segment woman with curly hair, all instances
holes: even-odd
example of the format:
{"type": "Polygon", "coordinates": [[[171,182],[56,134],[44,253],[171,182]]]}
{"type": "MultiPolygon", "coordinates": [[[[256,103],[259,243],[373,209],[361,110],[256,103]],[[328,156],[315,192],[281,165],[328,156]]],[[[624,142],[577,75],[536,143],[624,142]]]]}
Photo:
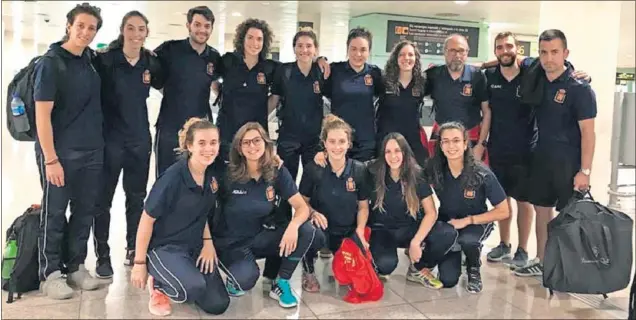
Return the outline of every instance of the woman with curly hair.
{"type": "Polygon", "coordinates": [[[439,131],[440,143],[436,144],[434,155],[428,162],[425,172],[428,182],[432,184],[440,203],[438,221],[442,223],[443,233],[455,238],[455,242],[461,249],[450,250],[441,257],[435,257],[427,256],[426,251],[423,257],[431,268],[437,265],[439,272],[439,279],[447,289],[453,287],[458,283],[461,272],[462,263],[461,253],[465,253],[468,278],[466,289],[469,293],[480,293],[483,287],[480,272],[480,259],[482,243],[489,235],[493,228],[493,222],[505,219],[509,216],[509,211],[505,193],[495,176],[484,164],[475,160],[470,146],[468,132],[463,125],[457,122],[450,122],[441,125],[439,131]],[[488,210],[487,200],[494,206],[493,210],[488,210]]]}
{"type": "Polygon", "coordinates": [[[428,151],[422,143],[420,137],[421,127],[420,123],[421,111],[424,101],[426,79],[421,66],[420,53],[416,46],[410,41],[404,40],[396,45],[390,55],[385,67],[383,78],[386,89],[384,94],[380,96],[378,111],[376,115],[377,119],[378,132],[377,137],[378,147],[381,147],[381,143],[385,136],[392,132],[398,132],[404,136],[412,149],[419,165],[424,166],[428,156],[428,151]]]}
{"type": "Polygon", "coordinates": [[[232,296],[240,296],[253,287],[259,277],[259,269],[255,259],[270,257],[283,257],[277,278],[273,282],[269,295],[283,307],[287,308],[297,306],[298,300],[290,286],[289,280],[302,257],[312,244],[316,231],[308,221],[309,208],[300,194],[288,170],[280,165],[274,154],[274,145],[261,125],[255,122],[248,122],[239,129],[235,136],[231,146],[228,169],[222,182],[219,200],[223,210],[213,218],[214,242],[218,251],[221,266],[228,276],[226,286],[228,293],[232,296]],[[272,223],[270,218],[277,201],[288,201],[295,211],[293,219],[285,224],[272,223]]]}

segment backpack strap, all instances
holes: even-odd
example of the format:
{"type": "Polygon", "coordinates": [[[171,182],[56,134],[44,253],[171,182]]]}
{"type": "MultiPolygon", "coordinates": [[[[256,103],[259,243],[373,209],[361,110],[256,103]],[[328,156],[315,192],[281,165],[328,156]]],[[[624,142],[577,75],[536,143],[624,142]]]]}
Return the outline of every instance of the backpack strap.
{"type": "MultiPolygon", "coordinates": [[[[229,70],[231,70],[237,61],[237,57],[235,53],[231,52],[226,52],[221,58],[221,68],[225,78],[229,70]]],[[[213,106],[219,106],[219,108],[222,108],[222,98],[223,84],[219,84],[219,91],[217,96],[214,102],[213,101],[213,106]]]]}
{"type": "Polygon", "coordinates": [[[367,170],[367,166],[365,163],[355,160],[353,160],[352,167],[352,175],[357,186],[366,186],[367,170]]]}

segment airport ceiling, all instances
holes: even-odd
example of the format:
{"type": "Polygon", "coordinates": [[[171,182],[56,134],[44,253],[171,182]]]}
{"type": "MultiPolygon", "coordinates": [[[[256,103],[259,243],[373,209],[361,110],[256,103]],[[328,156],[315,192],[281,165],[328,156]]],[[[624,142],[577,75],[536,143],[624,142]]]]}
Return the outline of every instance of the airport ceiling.
{"type": "MultiPolygon", "coordinates": [[[[385,13],[424,17],[429,17],[478,22],[485,21],[498,29],[506,29],[519,34],[534,36],[538,33],[539,7],[540,1],[93,1],[101,8],[105,21],[103,33],[116,35],[118,26],[124,13],[135,8],[146,14],[150,21],[150,29],[149,46],[155,45],[166,39],[181,38],[185,37],[185,14],[189,8],[198,5],[207,5],[214,11],[217,21],[210,43],[216,43],[220,32],[231,39],[235,26],[248,17],[257,17],[268,21],[276,31],[286,21],[302,20],[319,23],[321,14],[329,13],[342,17],[343,21],[337,22],[346,25],[349,17],[372,13],[385,13]],[[219,27],[219,23],[224,22],[225,27],[219,27]]],[[[7,32],[13,32],[20,23],[22,39],[32,39],[37,38],[39,43],[50,43],[62,37],[65,21],[65,14],[76,4],[86,1],[2,1],[2,20],[7,32]]],[[[635,1],[623,1],[622,6],[619,67],[634,67],[635,19],[635,1]]]]}

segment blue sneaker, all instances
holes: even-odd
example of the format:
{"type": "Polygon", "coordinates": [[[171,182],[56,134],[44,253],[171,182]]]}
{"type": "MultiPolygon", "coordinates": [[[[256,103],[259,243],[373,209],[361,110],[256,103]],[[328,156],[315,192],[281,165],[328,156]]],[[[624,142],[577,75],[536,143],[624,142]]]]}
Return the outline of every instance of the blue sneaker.
{"type": "Polygon", "coordinates": [[[226,282],[226,289],[229,295],[233,297],[239,297],[244,295],[245,293],[245,291],[238,289],[234,282],[230,279],[232,278],[228,278],[226,282]]]}
{"type": "Polygon", "coordinates": [[[272,299],[278,300],[280,306],[284,308],[292,308],[298,306],[298,301],[293,292],[289,284],[289,280],[277,278],[277,279],[272,285],[269,295],[272,299]]]}

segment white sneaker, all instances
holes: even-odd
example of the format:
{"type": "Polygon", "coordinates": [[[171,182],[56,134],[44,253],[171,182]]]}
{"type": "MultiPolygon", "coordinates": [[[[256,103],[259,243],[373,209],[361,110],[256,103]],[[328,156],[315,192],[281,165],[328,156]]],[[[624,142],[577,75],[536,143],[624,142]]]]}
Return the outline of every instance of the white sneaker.
{"type": "Polygon", "coordinates": [[[68,275],[67,279],[67,283],[72,286],[76,286],[82,290],[90,291],[98,289],[100,282],[96,278],[92,277],[88,271],[83,264],[80,265],[78,270],[68,275]]]}
{"type": "Polygon", "coordinates": [[[58,300],[70,299],[73,295],[73,289],[67,284],[60,271],[55,271],[49,275],[45,281],[41,282],[40,287],[41,292],[51,299],[58,300]]]}

